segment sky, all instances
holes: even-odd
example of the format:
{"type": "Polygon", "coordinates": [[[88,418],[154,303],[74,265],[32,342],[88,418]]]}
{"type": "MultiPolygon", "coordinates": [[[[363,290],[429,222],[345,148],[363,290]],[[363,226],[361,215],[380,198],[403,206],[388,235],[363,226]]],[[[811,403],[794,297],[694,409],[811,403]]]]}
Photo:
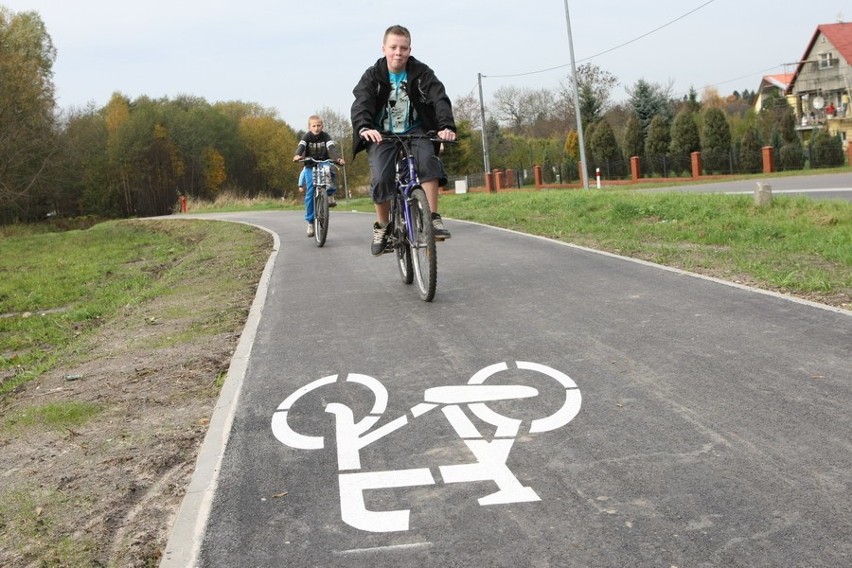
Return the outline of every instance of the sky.
{"type": "Polygon", "coordinates": [[[0,5],[14,12],[38,11],[58,52],[53,71],[58,105],[64,109],[104,106],[116,91],[132,99],[142,96],[155,98],[193,95],[211,103],[234,100],[257,103],[274,111],[296,130],[307,128],[307,116],[326,108],[348,119],[353,88],[366,68],[380,58],[383,32],[391,24],[405,25],[412,33],[412,55],[431,66],[453,100],[469,95],[479,98],[479,74],[486,109],[496,89],[509,86],[525,89],[558,89],[571,73],[571,44],[576,66],[590,62],[619,80],[612,94],[614,103],[629,99],[628,91],[639,79],[671,88],[674,96],[713,87],[721,94],[758,89],[762,76],[793,71],[818,25],[852,18],[852,7],[847,0],[811,0],[795,8],[778,0],[567,0],[571,31],[569,37],[565,0],[415,0],[330,0],[304,3],[291,0],[132,0],[0,0],[0,5]]]}

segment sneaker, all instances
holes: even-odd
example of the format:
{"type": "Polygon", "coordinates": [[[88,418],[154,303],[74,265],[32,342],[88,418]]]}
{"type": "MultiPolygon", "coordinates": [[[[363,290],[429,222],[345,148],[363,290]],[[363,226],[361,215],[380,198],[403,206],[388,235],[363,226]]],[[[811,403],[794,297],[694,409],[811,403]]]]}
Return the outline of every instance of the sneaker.
{"type": "Polygon", "coordinates": [[[373,238],[371,248],[371,254],[374,256],[382,255],[386,251],[388,242],[387,227],[382,227],[378,222],[374,222],[373,229],[373,238]]]}
{"type": "Polygon", "coordinates": [[[329,195],[328,198],[328,203],[329,207],[336,207],[337,203],[335,198],[333,195],[329,195]]]}
{"type": "Polygon", "coordinates": [[[307,227],[306,234],[307,238],[314,237],[315,233],[313,224],[308,224],[307,227]]]}
{"type": "Polygon", "coordinates": [[[444,227],[443,222],[441,216],[437,213],[432,213],[433,235],[436,240],[443,240],[451,237],[451,233],[444,227]]]}

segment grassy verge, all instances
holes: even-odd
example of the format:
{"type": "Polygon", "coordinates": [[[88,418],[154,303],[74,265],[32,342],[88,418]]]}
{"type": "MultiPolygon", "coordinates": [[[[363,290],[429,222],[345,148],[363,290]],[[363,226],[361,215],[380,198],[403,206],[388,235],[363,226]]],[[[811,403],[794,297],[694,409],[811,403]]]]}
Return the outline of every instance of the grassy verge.
{"type": "MultiPolygon", "coordinates": [[[[121,311],[157,296],[170,294],[191,283],[190,273],[202,270],[212,255],[222,254],[222,247],[231,250],[243,242],[234,235],[251,230],[244,226],[221,223],[188,222],[179,224],[125,221],[99,223],[85,230],[44,232],[44,227],[8,229],[0,244],[0,397],[51,368],[59,357],[71,355],[87,334],[108,319],[120,317],[121,311]]],[[[257,252],[244,243],[245,250],[231,251],[238,258],[250,259],[257,252]]],[[[212,313],[205,326],[215,331],[215,323],[221,317],[212,313]]]]}

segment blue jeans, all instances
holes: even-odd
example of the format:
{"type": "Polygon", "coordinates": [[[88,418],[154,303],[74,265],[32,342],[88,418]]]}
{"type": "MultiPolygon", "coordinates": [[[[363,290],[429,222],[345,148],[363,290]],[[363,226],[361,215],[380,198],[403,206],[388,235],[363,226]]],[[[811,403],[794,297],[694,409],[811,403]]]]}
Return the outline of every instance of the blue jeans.
{"type": "MultiPolygon", "coordinates": [[[[305,168],[305,220],[309,223],[313,223],[315,215],[314,208],[314,203],[315,187],[313,181],[313,168],[305,168]]],[[[326,190],[327,195],[331,196],[335,194],[337,189],[333,182],[336,176],[332,168],[332,184],[327,187],[326,190]]]]}

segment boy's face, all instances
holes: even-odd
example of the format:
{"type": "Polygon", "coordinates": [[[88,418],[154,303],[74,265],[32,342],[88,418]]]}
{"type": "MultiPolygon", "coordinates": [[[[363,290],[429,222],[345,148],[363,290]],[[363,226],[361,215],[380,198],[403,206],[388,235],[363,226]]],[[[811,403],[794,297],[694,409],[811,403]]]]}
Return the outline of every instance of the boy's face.
{"type": "Polygon", "coordinates": [[[309,130],[314,134],[320,134],[323,130],[323,122],[318,120],[311,120],[309,123],[309,130]]]}
{"type": "Polygon", "coordinates": [[[389,34],[385,38],[382,47],[382,52],[387,60],[388,69],[392,72],[397,73],[403,71],[405,68],[411,53],[410,40],[403,35],[389,34]]]}

